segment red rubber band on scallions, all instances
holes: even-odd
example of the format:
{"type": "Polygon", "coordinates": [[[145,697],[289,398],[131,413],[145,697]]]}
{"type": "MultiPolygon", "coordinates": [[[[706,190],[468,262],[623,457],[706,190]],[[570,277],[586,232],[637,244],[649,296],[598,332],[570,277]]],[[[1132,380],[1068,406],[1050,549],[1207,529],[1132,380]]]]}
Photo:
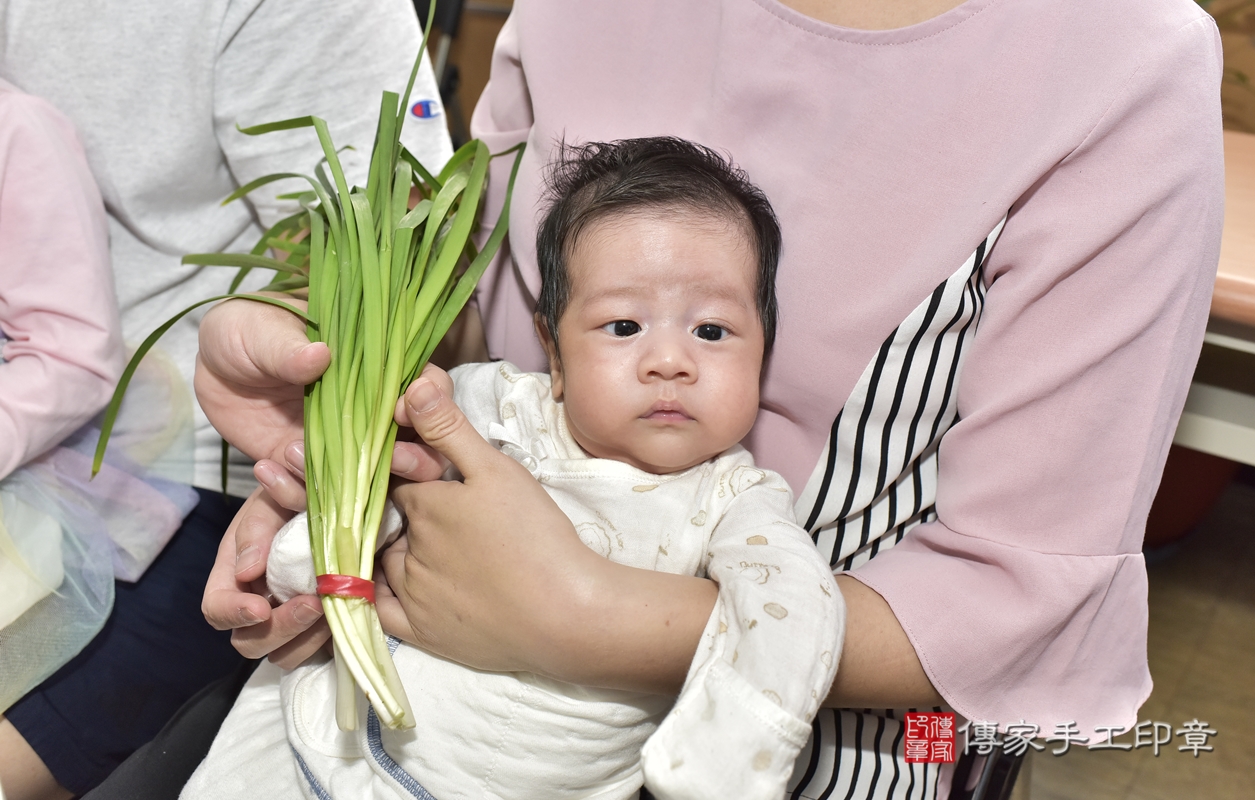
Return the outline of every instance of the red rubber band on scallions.
{"type": "Polygon", "coordinates": [[[317,594],[322,595],[330,595],[344,597],[355,597],[364,599],[371,603],[375,603],[375,583],[355,576],[334,574],[317,575],[317,594]]]}

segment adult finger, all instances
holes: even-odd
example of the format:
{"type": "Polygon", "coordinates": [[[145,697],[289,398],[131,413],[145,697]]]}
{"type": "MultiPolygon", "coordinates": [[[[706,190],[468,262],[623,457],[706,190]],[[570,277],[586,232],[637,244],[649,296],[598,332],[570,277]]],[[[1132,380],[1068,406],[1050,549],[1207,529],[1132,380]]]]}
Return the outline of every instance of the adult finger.
{"type": "Polygon", "coordinates": [[[299,664],[311,655],[326,639],[326,635],[321,636],[314,628],[316,623],[322,623],[325,634],[330,635],[326,627],[320,600],[316,596],[300,595],[273,609],[269,619],[248,627],[238,628],[232,633],[232,643],[241,654],[248,658],[257,658],[272,655],[283,662],[299,664]]]}
{"type": "MultiPolygon", "coordinates": [[[[433,382],[448,396],[453,397],[454,387],[452,380],[444,370],[429,363],[424,368],[411,386],[421,380],[429,380],[433,382]]],[[[404,395],[397,401],[394,411],[394,417],[398,425],[405,427],[413,427],[407,412],[406,399],[404,395]]]]}
{"type": "Polygon", "coordinates": [[[234,580],[241,584],[247,584],[264,576],[271,543],[281,527],[294,515],[262,489],[257,489],[232,521],[235,543],[234,580]]]}
{"type": "Polygon", "coordinates": [[[305,486],[283,465],[268,459],[262,459],[255,463],[253,471],[256,478],[266,489],[269,495],[283,508],[293,511],[305,511],[307,499],[305,486]]]}
{"type": "MultiPolygon", "coordinates": [[[[422,482],[440,479],[443,475],[449,462],[437,452],[420,441],[410,441],[414,436],[407,409],[406,399],[404,395],[397,400],[394,412],[394,419],[401,427],[394,449],[391,473],[412,482],[422,482]]],[[[427,364],[417,380],[431,380],[449,396],[453,396],[453,384],[447,373],[431,364],[427,364]]]]}
{"type": "Polygon", "coordinates": [[[428,369],[408,388],[404,397],[407,416],[411,425],[426,444],[458,468],[467,483],[474,481],[476,475],[488,470],[494,459],[504,458],[478,433],[452,399],[452,394],[440,385],[439,376],[444,374],[442,370],[430,368],[439,374],[429,374],[428,369]]]}
{"type": "Polygon", "coordinates": [[[325,344],[309,344],[299,319],[285,310],[250,301],[236,300],[216,305],[202,320],[194,381],[195,394],[206,416],[223,437],[254,459],[268,458],[281,462],[283,445],[300,436],[303,422],[303,386],[322,373],[331,356],[325,344]]]}
{"type": "Polygon", "coordinates": [[[412,628],[402,601],[391,588],[391,580],[388,575],[389,569],[393,572],[398,584],[404,586],[403,578],[395,573],[402,568],[408,548],[406,537],[402,537],[380,553],[376,574],[376,607],[383,629],[388,633],[416,646],[419,644],[412,628]]]}
{"type": "Polygon", "coordinates": [[[270,619],[271,607],[265,599],[251,590],[247,582],[236,579],[236,565],[237,557],[236,536],[241,516],[250,512],[265,491],[259,488],[249,497],[221,540],[216,557],[207,582],[202,602],[202,611],[207,620],[215,629],[226,630],[258,624],[270,619]]]}
{"type": "MultiPolygon", "coordinates": [[[[276,503],[260,486],[247,499],[224,535],[208,579],[202,601],[202,611],[208,622],[218,630],[245,628],[268,623],[277,609],[272,610],[269,601],[253,588],[253,582],[264,575],[266,558],[275,533],[292,514],[276,503]]],[[[299,629],[304,630],[316,619],[303,616],[299,629]]],[[[286,642],[274,641],[271,649],[286,642]]]]}
{"type": "Polygon", "coordinates": [[[284,669],[293,669],[303,663],[323,648],[331,638],[330,628],[325,619],[320,619],[311,628],[295,637],[287,644],[271,652],[267,659],[284,669]]]}
{"type": "Polygon", "coordinates": [[[414,534],[411,530],[380,552],[377,562],[376,577],[376,604],[381,623],[386,632],[413,644],[418,643],[408,618],[404,600],[393,587],[394,582],[397,586],[405,587],[406,583],[404,572],[409,551],[408,537],[414,534]]]}
{"type": "MultiPolygon", "coordinates": [[[[391,466],[392,473],[408,481],[417,482],[436,480],[442,477],[448,463],[437,453],[420,442],[399,441],[394,444],[393,460],[391,466]]],[[[286,508],[297,511],[305,511],[304,476],[304,442],[297,441],[289,444],[285,449],[284,453],[287,472],[296,477],[302,494],[298,497],[286,489],[283,498],[292,498],[292,503],[280,501],[286,508]]]]}
{"type": "Polygon", "coordinates": [[[305,471],[304,442],[301,440],[296,440],[288,444],[284,449],[284,456],[285,462],[290,472],[304,481],[305,471]]]}
{"type": "Polygon", "coordinates": [[[220,630],[233,630],[232,643],[243,656],[257,658],[273,653],[285,663],[299,663],[312,654],[326,637],[310,631],[323,617],[321,602],[317,597],[303,595],[272,609],[268,601],[254,589],[254,579],[265,573],[265,557],[274,534],[290,514],[276,504],[263,488],[258,488],[246,501],[224,536],[207,584],[201,610],[211,625],[220,630]]]}

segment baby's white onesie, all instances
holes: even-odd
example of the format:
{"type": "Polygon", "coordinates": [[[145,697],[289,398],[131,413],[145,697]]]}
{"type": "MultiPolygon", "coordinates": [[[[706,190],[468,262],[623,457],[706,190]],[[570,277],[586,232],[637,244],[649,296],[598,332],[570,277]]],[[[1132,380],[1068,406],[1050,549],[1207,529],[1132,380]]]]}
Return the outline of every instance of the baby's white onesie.
{"type": "Polygon", "coordinates": [[[712,578],[720,591],[679,698],[579,687],[530,674],[480,672],[402,644],[393,655],[415,713],[416,728],[402,732],[384,729],[364,700],[359,700],[359,731],[341,732],[334,721],[335,671],[331,662],[308,663],[285,675],[265,664],[245,688],[205,760],[181,796],[187,800],[258,797],[299,789],[314,800],[501,798],[505,799],[633,798],[644,782],[658,798],[777,798],[782,796],[798,753],[810,735],[809,725],[834,677],[843,637],[845,608],[828,566],[793,517],[791,492],[781,476],[757,468],[741,446],[681,473],[655,476],[620,462],[588,457],[571,438],[547,375],[522,373],[507,363],[468,365],[454,370],[455,400],[482,435],[532,473],[572,521],[582,542],[605,557],[633,567],[712,578]]]}

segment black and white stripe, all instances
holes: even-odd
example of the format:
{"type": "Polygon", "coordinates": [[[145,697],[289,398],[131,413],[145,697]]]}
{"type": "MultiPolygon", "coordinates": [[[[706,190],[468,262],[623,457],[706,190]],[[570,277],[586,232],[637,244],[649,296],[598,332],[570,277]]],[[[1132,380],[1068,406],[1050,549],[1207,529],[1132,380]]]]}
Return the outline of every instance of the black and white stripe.
{"type": "MultiPolygon", "coordinates": [[[[935,517],[938,443],[956,418],[956,389],[965,351],[975,334],[985,296],[982,267],[1005,223],[1004,217],[957,270],[920,303],[884,341],[832,423],[828,442],[795,507],[798,517],[837,572],[853,569],[899,542],[911,528],[935,517]]],[[[902,759],[903,726],[894,712],[824,710],[815,720],[813,737],[797,764],[790,796],[796,800],[930,800],[936,796],[939,765],[908,765],[902,759]]]]}
{"type": "Polygon", "coordinates": [[[799,758],[787,797],[792,800],[922,800],[935,797],[940,771],[939,764],[907,764],[902,758],[905,727],[899,713],[892,710],[874,711],[866,708],[860,712],[823,709],[813,722],[813,735],[799,758]]]}
{"type": "Polygon", "coordinates": [[[966,346],[973,337],[985,296],[980,267],[1006,222],[1004,218],[953,275],[940,283],[884,341],[832,424],[829,437],[816,468],[795,505],[798,517],[837,570],[850,570],[901,539],[905,532],[931,514],[936,486],[936,454],[938,441],[955,419],[956,386],[966,346]]]}

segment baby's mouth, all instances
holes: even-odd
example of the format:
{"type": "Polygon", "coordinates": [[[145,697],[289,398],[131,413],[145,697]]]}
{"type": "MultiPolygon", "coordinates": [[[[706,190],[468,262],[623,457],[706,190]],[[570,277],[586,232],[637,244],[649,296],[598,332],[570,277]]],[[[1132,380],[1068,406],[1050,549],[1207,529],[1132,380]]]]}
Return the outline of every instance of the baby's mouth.
{"type": "Polygon", "coordinates": [[[642,419],[661,422],[682,422],[691,420],[692,418],[678,401],[658,401],[653,404],[648,412],[642,415],[642,419]]]}

